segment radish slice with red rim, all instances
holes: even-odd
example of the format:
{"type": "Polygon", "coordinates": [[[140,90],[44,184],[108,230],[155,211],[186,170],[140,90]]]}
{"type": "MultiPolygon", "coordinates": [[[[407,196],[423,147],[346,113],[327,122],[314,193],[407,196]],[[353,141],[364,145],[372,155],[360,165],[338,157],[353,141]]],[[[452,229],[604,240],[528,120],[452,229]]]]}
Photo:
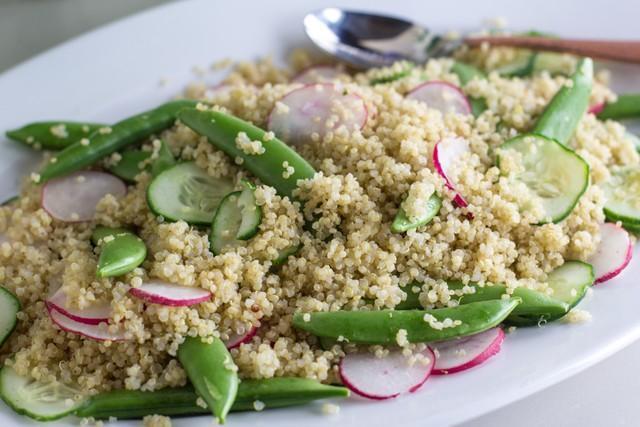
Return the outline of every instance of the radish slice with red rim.
{"type": "Polygon", "coordinates": [[[433,368],[435,357],[431,349],[427,349],[422,353],[428,360],[426,364],[421,361],[417,361],[410,366],[407,359],[400,350],[391,350],[387,356],[379,358],[373,353],[363,351],[355,353],[349,353],[341,361],[339,367],[339,375],[344,385],[358,395],[375,400],[381,400],[393,398],[403,393],[413,392],[419,389],[429,377],[433,368]]]}
{"type": "Polygon", "coordinates": [[[342,73],[335,67],[327,65],[318,65],[309,67],[303,70],[291,80],[294,83],[310,84],[317,83],[325,83],[336,79],[342,73]]]}
{"type": "Polygon", "coordinates": [[[139,287],[131,288],[129,292],[135,297],[151,303],[170,306],[188,306],[200,303],[209,300],[211,296],[210,292],[201,288],[185,286],[159,281],[145,282],[139,287]]]}
{"type": "Polygon", "coordinates": [[[466,207],[468,203],[461,194],[457,193],[453,180],[451,171],[456,162],[459,162],[461,157],[470,152],[468,141],[462,138],[454,137],[449,137],[438,142],[435,146],[433,153],[433,162],[436,170],[442,177],[445,181],[447,187],[456,192],[453,202],[460,207],[466,207]]]}
{"type": "Polygon", "coordinates": [[[429,81],[418,86],[413,89],[407,94],[407,98],[423,102],[430,108],[438,110],[443,114],[452,113],[468,115],[472,113],[472,108],[469,101],[460,88],[452,84],[442,81],[429,81]]]}
{"type": "Polygon", "coordinates": [[[67,302],[67,297],[62,289],[58,289],[54,294],[45,301],[46,305],[54,309],[69,318],[77,322],[92,325],[96,325],[100,323],[108,322],[111,312],[111,308],[110,304],[97,304],[84,309],[79,309],[68,307],[67,302]]]}
{"type": "Polygon", "coordinates": [[[440,375],[449,374],[466,370],[478,365],[482,363],[499,352],[505,335],[501,328],[497,327],[483,332],[462,338],[429,344],[435,355],[435,365],[433,371],[433,375],[440,375]]]}
{"type": "Polygon", "coordinates": [[[250,342],[257,332],[257,328],[255,326],[251,326],[248,331],[243,334],[235,334],[230,335],[228,339],[225,342],[226,347],[229,349],[237,348],[242,344],[250,342]]]}
{"type": "Polygon", "coordinates": [[[66,222],[79,222],[92,220],[94,216],[98,202],[109,193],[117,198],[124,196],[126,192],[126,185],[119,178],[107,173],[95,171],[81,171],[62,177],[50,180],[43,186],[41,198],[42,208],[55,219],[66,222]]]}
{"type": "Polygon", "coordinates": [[[602,112],[605,107],[605,102],[600,102],[589,107],[587,112],[592,114],[597,115],[602,112]]]}
{"type": "Polygon", "coordinates": [[[81,335],[87,338],[98,341],[121,341],[126,339],[124,331],[120,331],[116,333],[109,332],[107,328],[107,323],[93,324],[89,324],[78,322],[66,316],[51,306],[49,306],[48,309],[51,320],[59,327],[65,331],[81,335]]]}
{"type": "Polygon", "coordinates": [[[601,283],[609,280],[618,275],[629,263],[633,254],[633,246],[628,232],[614,223],[605,223],[600,226],[600,232],[601,240],[599,246],[588,262],[593,267],[595,278],[595,283],[601,283]]]}
{"type": "Polygon", "coordinates": [[[361,129],[365,125],[368,114],[366,106],[363,100],[359,95],[352,93],[345,93],[343,88],[338,85],[324,83],[308,85],[290,92],[277,102],[270,114],[268,122],[268,128],[284,141],[292,145],[301,144],[311,141],[314,133],[321,139],[329,132],[335,131],[343,126],[350,131],[361,129]]]}

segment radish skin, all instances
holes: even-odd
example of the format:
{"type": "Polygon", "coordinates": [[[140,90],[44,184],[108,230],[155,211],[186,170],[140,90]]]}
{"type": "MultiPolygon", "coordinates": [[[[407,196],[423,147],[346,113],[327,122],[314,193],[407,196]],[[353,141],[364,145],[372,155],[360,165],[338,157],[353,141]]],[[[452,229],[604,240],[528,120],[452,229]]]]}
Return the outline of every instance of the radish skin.
{"type": "Polygon", "coordinates": [[[429,344],[436,357],[434,368],[432,373],[435,375],[445,375],[463,371],[479,365],[498,353],[504,340],[505,335],[503,331],[499,326],[480,333],[463,338],[437,343],[429,344]]]}
{"type": "Polygon", "coordinates": [[[65,176],[50,180],[43,186],[41,194],[41,204],[44,210],[55,219],[65,222],[82,222],[92,220],[95,213],[96,207],[102,198],[109,194],[117,198],[124,196],[126,192],[126,186],[123,181],[111,174],[95,171],[81,171],[65,176]]]}
{"type": "Polygon", "coordinates": [[[611,223],[603,223],[600,227],[601,242],[593,255],[588,262],[594,268],[595,283],[603,283],[615,277],[623,271],[631,261],[633,253],[633,247],[631,239],[628,232],[618,225],[611,223]]]}
{"type": "Polygon", "coordinates": [[[344,89],[335,84],[324,83],[306,85],[290,92],[278,101],[268,117],[268,129],[274,132],[276,136],[291,145],[303,144],[314,140],[316,136],[321,139],[328,133],[344,127],[349,131],[363,129],[368,117],[368,111],[364,101],[359,95],[352,93],[343,93],[344,89]]]}
{"type": "Polygon", "coordinates": [[[591,114],[597,115],[602,112],[605,107],[605,102],[601,102],[590,106],[587,112],[591,114]]]}
{"type": "Polygon", "coordinates": [[[457,192],[454,182],[450,179],[449,174],[450,169],[459,158],[466,153],[470,152],[468,141],[461,138],[445,138],[435,145],[432,158],[435,168],[438,173],[445,181],[446,186],[450,189],[456,192],[453,201],[457,206],[463,208],[468,206],[467,202],[461,194],[457,192]]]}
{"type": "Polygon", "coordinates": [[[77,309],[68,307],[67,300],[67,296],[61,288],[45,301],[45,304],[49,307],[59,312],[65,316],[77,322],[92,325],[108,322],[111,314],[111,308],[110,304],[103,304],[97,305],[84,309],[77,309]]]}
{"type": "Polygon", "coordinates": [[[388,355],[382,358],[377,358],[374,353],[367,352],[349,353],[341,361],[339,367],[339,375],[344,385],[355,393],[363,397],[374,400],[384,400],[394,398],[401,394],[415,392],[424,384],[431,374],[435,360],[435,356],[431,350],[427,348],[423,353],[428,359],[426,365],[418,361],[411,366],[407,364],[407,359],[400,350],[390,351],[388,355]]]}
{"type": "Polygon", "coordinates": [[[413,89],[407,94],[407,98],[417,100],[425,103],[430,108],[438,110],[443,114],[452,113],[467,115],[472,114],[472,108],[469,101],[460,88],[450,83],[442,81],[429,81],[418,86],[413,89]]]}
{"type": "Polygon", "coordinates": [[[48,307],[49,316],[54,323],[64,331],[77,334],[96,341],[122,341],[126,339],[124,332],[114,333],[109,332],[106,328],[101,328],[99,324],[95,325],[78,322],[66,316],[51,306],[48,307]]]}
{"type": "Polygon", "coordinates": [[[225,344],[228,349],[233,349],[238,347],[243,344],[250,342],[257,332],[258,328],[253,325],[246,333],[241,335],[235,334],[231,335],[228,340],[225,341],[225,344]]]}
{"type": "Polygon", "coordinates": [[[157,304],[169,306],[188,306],[204,302],[210,299],[211,295],[209,291],[199,288],[184,286],[158,281],[144,283],[139,287],[131,288],[129,292],[132,295],[147,302],[157,304]]]}

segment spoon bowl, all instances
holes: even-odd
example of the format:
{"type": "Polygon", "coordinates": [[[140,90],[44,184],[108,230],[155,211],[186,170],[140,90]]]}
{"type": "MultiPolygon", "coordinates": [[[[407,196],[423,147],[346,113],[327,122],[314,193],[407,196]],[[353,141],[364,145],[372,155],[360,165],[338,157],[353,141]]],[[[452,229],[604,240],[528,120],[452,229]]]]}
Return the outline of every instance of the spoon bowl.
{"type": "Polygon", "coordinates": [[[326,52],[358,68],[388,66],[399,60],[406,60],[422,64],[432,57],[445,56],[451,53],[461,44],[461,40],[450,40],[433,33],[427,29],[403,19],[389,16],[342,10],[337,8],[327,8],[307,14],[304,19],[304,25],[307,34],[316,45],[326,52]]]}

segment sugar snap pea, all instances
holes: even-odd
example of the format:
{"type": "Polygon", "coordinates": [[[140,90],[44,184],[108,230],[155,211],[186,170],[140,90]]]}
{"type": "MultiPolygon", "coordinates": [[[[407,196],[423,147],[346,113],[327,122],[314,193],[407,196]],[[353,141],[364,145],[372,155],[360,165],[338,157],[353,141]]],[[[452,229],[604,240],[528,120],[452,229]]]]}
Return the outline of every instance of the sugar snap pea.
{"type": "Polygon", "coordinates": [[[598,114],[598,118],[605,120],[606,119],[612,119],[635,118],[640,117],[640,94],[622,94],[624,95],[619,95],[616,101],[611,103],[607,103],[602,111],[598,114]]]}
{"type": "Polygon", "coordinates": [[[178,350],[178,358],[186,372],[197,393],[206,403],[220,424],[224,423],[226,416],[230,410],[236,398],[239,381],[236,367],[224,343],[218,337],[211,337],[211,343],[205,343],[198,337],[187,337],[178,350]]]}
{"type": "Polygon", "coordinates": [[[593,61],[589,58],[583,58],[578,64],[576,70],[566,84],[556,93],[539,118],[533,130],[533,134],[538,134],[557,141],[564,145],[567,145],[579,122],[587,111],[593,80],[593,61]]]}
{"type": "Polygon", "coordinates": [[[400,207],[391,225],[392,232],[397,233],[401,233],[428,224],[438,213],[442,205],[442,199],[434,193],[425,203],[427,207],[423,215],[416,219],[412,220],[408,217],[404,209],[400,207]]]}
{"type": "Polygon", "coordinates": [[[65,121],[47,121],[45,122],[37,122],[28,124],[20,128],[12,130],[6,132],[7,137],[13,140],[33,147],[37,147],[52,150],[61,150],[83,138],[89,137],[94,132],[101,128],[107,126],[102,124],[65,121]]]}
{"type": "Polygon", "coordinates": [[[242,158],[242,166],[257,177],[264,183],[275,188],[278,193],[283,196],[292,197],[293,190],[297,188],[297,181],[314,177],[315,171],[311,165],[291,148],[275,137],[269,138],[265,136],[265,131],[236,117],[217,111],[207,111],[190,108],[180,111],[178,118],[186,125],[199,134],[207,137],[210,143],[230,156],[235,159],[242,158]],[[261,141],[264,152],[260,154],[247,154],[236,145],[236,138],[240,132],[244,132],[252,141],[261,141]],[[283,176],[283,165],[286,161],[294,170],[293,174],[283,176]]]}
{"type": "MultiPolygon", "coordinates": [[[[96,419],[106,419],[110,417],[115,417],[119,419],[138,419],[151,414],[170,416],[178,416],[207,414],[211,411],[196,404],[198,396],[191,386],[177,388],[168,388],[151,392],[135,390],[120,390],[102,393],[92,397],[80,408],[74,413],[78,417],[92,417],[96,419]]],[[[231,412],[250,411],[256,410],[258,402],[264,404],[264,409],[270,409],[305,404],[319,399],[348,397],[350,393],[345,387],[326,385],[310,379],[294,377],[279,377],[275,378],[254,380],[244,380],[239,384],[236,399],[231,408],[231,412]]]]}
{"type": "MultiPolygon", "coordinates": [[[[482,79],[486,79],[486,74],[479,69],[471,65],[457,61],[452,65],[451,71],[458,76],[461,86],[465,86],[467,83],[475,78],[482,79]]],[[[468,97],[474,117],[478,117],[483,112],[487,109],[486,101],[482,98],[468,97]]]]}
{"type": "Polygon", "coordinates": [[[320,337],[340,338],[355,343],[378,344],[395,344],[398,330],[403,329],[407,331],[408,342],[432,342],[475,334],[498,325],[516,308],[520,301],[519,297],[506,300],[493,300],[472,303],[455,307],[429,310],[415,310],[397,311],[391,310],[369,311],[346,311],[303,313],[296,313],[292,319],[295,327],[320,337]],[[433,327],[431,322],[442,322],[449,318],[454,324],[448,327],[433,327]]]}
{"type": "Polygon", "coordinates": [[[182,109],[196,105],[195,101],[185,100],[169,102],[149,111],[141,113],[114,124],[103,132],[96,132],[88,138],[84,138],[70,145],[58,154],[55,162],[49,162],[40,173],[40,181],[44,182],[52,178],[70,173],[91,165],[98,160],[167,128],[174,124],[178,112],[182,109]]]}
{"type": "Polygon", "coordinates": [[[150,162],[146,162],[146,166],[141,164],[146,161],[152,156],[152,152],[140,150],[127,150],[121,153],[121,160],[114,165],[108,168],[110,172],[124,180],[130,182],[134,182],[136,177],[144,170],[150,171],[152,176],[154,177],[177,163],[166,142],[161,140],[161,144],[155,159],[150,162]]]}
{"type": "Polygon", "coordinates": [[[98,261],[97,272],[97,277],[111,277],[121,275],[131,271],[137,267],[145,260],[147,252],[145,243],[137,236],[128,230],[104,227],[97,227],[93,233],[91,239],[94,244],[102,247],[98,261]]]}

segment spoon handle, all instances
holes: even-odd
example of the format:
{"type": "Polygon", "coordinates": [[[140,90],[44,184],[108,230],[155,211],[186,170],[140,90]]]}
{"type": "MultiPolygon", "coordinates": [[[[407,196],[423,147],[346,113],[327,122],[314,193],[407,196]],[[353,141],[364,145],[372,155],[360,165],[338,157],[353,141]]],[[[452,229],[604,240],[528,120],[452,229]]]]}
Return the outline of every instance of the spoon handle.
{"type": "Polygon", "coordinates": [[[497,36],[493,37],[474,37],[465,39],[464,43],[472,47],[476,47],[486,42],[493,46],[508,46],[526,48],[537,50],[564,52],[604,59],[635,63],[640,63],[640,41],[567,39],[544,38],[538,37],[502,36],[497,36]]]}

